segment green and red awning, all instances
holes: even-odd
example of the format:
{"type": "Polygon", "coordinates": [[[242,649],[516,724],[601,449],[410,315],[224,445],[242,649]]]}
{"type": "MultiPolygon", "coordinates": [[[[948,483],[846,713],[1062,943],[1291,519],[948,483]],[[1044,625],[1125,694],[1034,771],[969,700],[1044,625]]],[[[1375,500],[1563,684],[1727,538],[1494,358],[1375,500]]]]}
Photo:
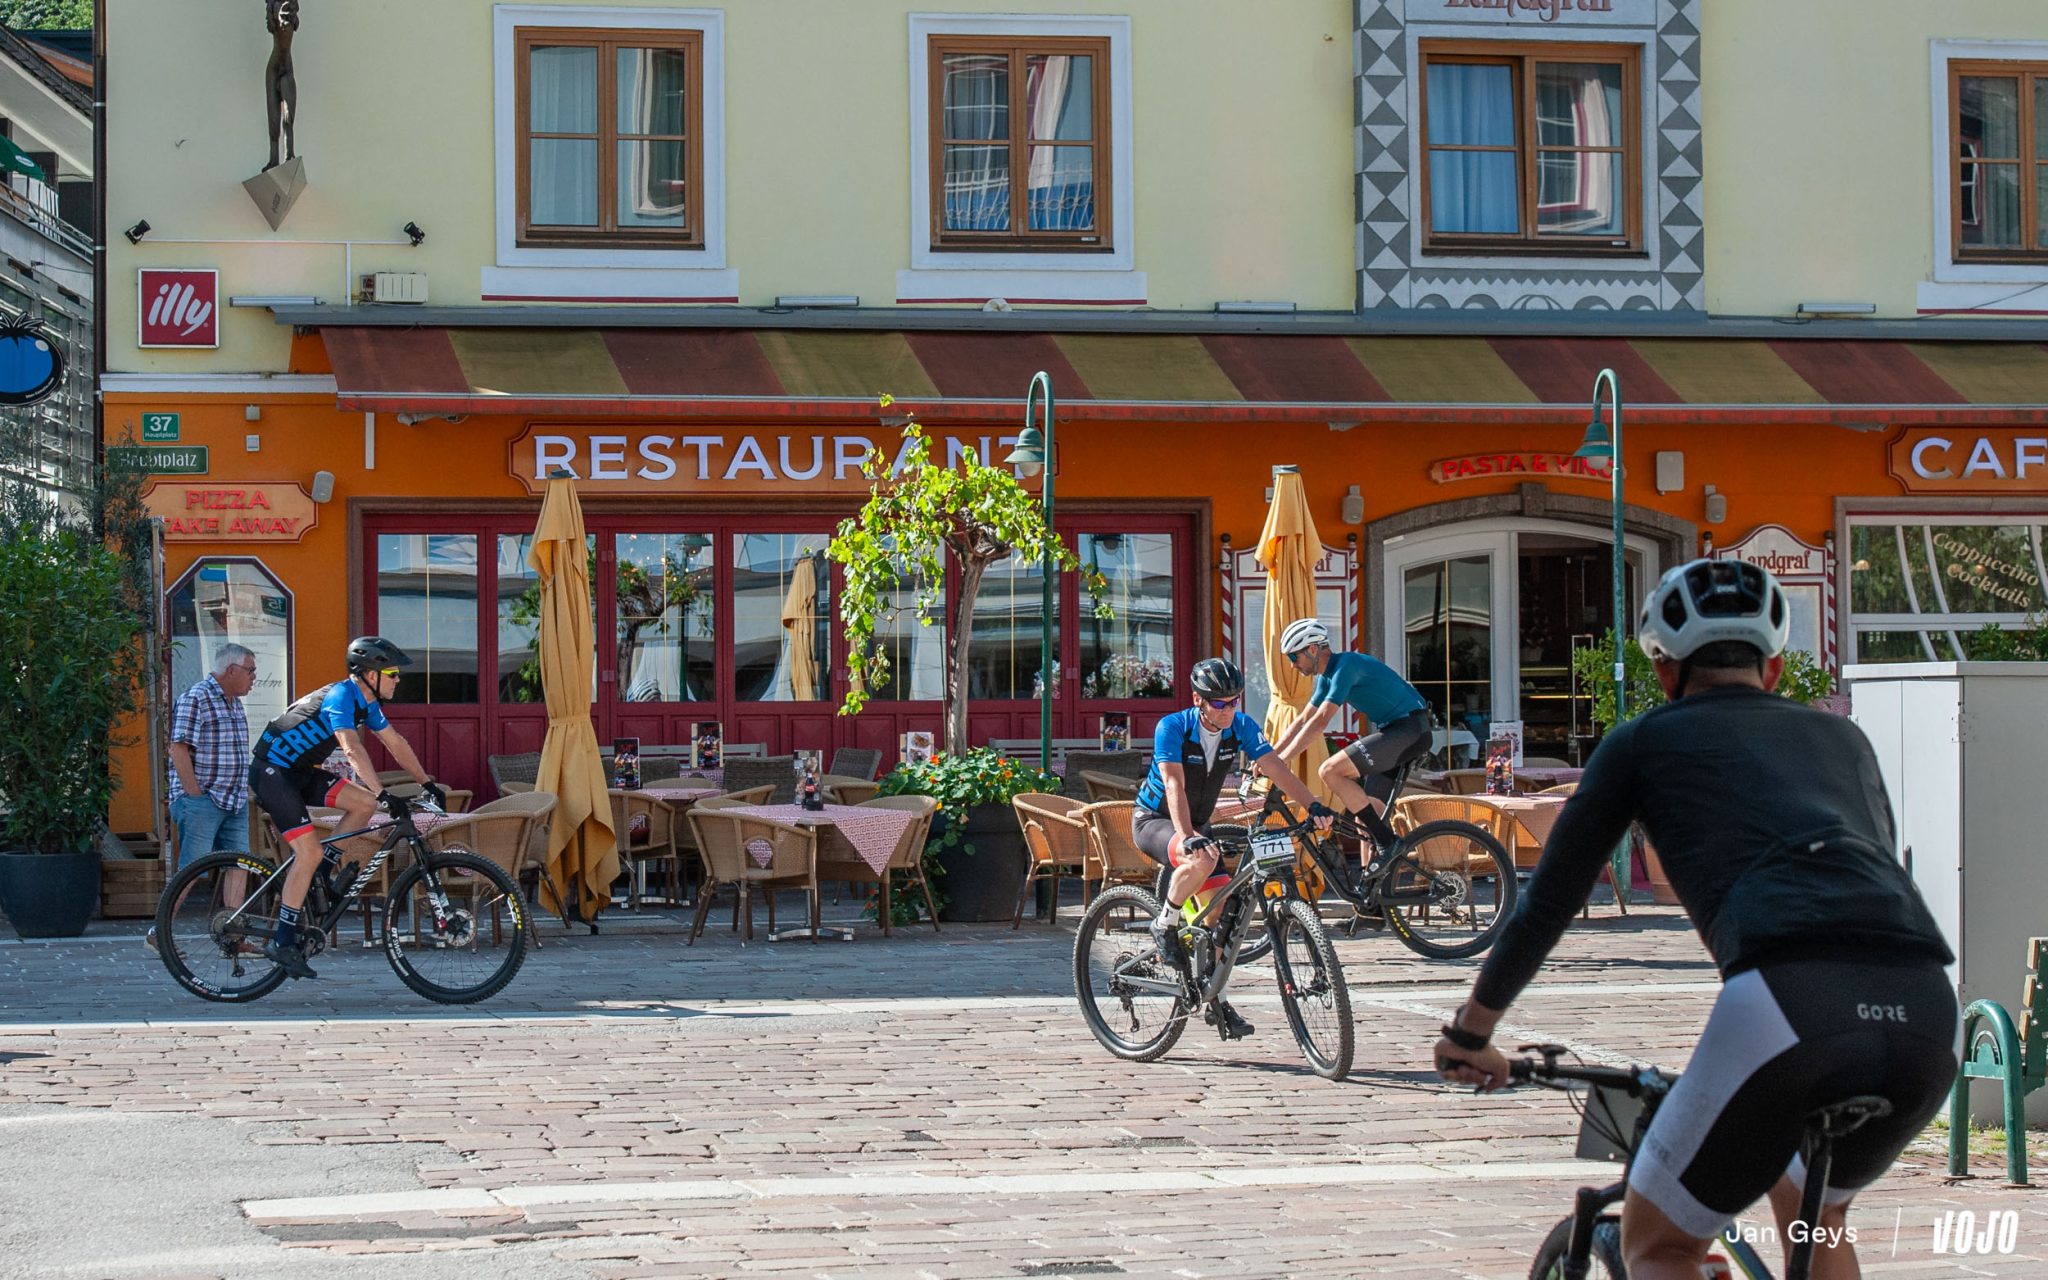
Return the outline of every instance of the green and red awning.
{"type": "Polygon", "coordinates": [[[1616,369],[1632,415],[1667,421],[1818,421],[1877,426],[1892,422],[2010,424],[2048,422],[2048,342],[1718,338],[1397,336],[798,329],[430,327],[324,327],[322,331],[345,410],[754,419],[872,415],[881,393],[934,419],[1014,419],[1033,373],[1050,372],[1063,418],[1175,421],[1569,421],[1583,419],[1596,372],[1616,369]]]}

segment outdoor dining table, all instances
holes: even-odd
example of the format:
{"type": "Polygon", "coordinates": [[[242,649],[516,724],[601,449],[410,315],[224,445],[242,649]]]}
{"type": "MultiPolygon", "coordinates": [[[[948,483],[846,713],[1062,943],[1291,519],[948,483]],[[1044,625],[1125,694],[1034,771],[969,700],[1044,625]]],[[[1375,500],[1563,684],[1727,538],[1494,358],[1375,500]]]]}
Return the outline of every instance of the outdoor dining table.
{"type": "Polygon", "coordinates": [[[1520,869],[1534,866],[1568,797],[1527,795],[1513,796],[1478,794],[1462,798],[1496,810],[1506,816],[1502,826],[1516,867],[1520,869]]]}
{"type": "MultiPolygon", "coordinates": [[[[725,812],[758,817],[813,829],[815,839],[813,873],[834,863],[860,862],[880,879],[886,880],[887,867],[905,831],[919,816],[914,810],[826,804],[822,810],[808,810],[797,804],[735,806],[725,812]]],[[[795,937],[831,936],[850,941],[853,935],[850,929],[823,926],[815,921],[807,928],[782,930],[770,936],[772,941],[795,937]]],[[[749,856],[765,868],[773,858],[749,849],[749,856]]]]}

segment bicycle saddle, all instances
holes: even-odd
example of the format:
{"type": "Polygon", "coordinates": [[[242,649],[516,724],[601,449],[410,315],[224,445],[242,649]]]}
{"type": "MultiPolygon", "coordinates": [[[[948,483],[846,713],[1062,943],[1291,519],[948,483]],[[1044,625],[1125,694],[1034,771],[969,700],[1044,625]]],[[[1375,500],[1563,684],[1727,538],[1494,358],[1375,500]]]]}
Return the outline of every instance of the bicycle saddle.
{"type": "Polygon", "coordinates": [[[1818,1108],[1810,1113],[1807,1120],[1809,1129],[1833,1137],[1840,1137],[1853,1132],[1870,1120],[1888,1116],[1892,1110],[1890,1102],[1882,1097],[1863,1095],[1818,1108]]]}

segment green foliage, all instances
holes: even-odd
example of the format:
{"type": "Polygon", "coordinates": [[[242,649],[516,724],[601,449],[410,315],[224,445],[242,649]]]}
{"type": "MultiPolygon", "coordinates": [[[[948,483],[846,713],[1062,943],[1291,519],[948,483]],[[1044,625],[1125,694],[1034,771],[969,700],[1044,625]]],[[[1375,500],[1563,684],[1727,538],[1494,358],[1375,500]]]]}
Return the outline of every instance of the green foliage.
{"type": "MultiPolygon", "coordinates": [[[[979,747],[957,755],[941,754],[919,764],[898,766],[881,780],[879,795],[925,795],[935,797],[941,805],[923,855],[923,867],[938,906],[943,908],[948,900],[942,885],[943,869],[936,859],[941,851],[957,846],[972,855],[973,845],[962,841],[970,807],[986,804],[1008,804],[1015,796],[1031,792],[1059,793],[1063,784],[1060,777],[1002,755],[990,747],[979,747]]],[[[907,893],[891,893],[892,923],[905,924],[917,921],[920,908],[907,893]]],[[[876,909],[878,895],[870,898],[870,910],[876,909]]]]}
{"type": "Polygon", "coordinates": [[[0,540],[0,597],[9,603],[0,612],[0,670],[5,672],[6,693],[0,700],[0,790],[9,808],[0,821],[0,843],[34,852],[74,852],[89,848],[115,788],[105,753],[117,723],[131,711],[142,660],[140,617],[130,602],[122,558],[74,530],[0,540]]]}
{"type": "Polygon", "coordinates": [[[1968,636],[1962,648],[1969,661],[2048,661],[2048,620],[2040,620],[2029,614],[2023,625],[2010,628],[1988,623],[1968,636]]]}
{"type": "Polygon", "coordinates": [[[93,22],[93,0],[0,0],[0,21],[10,28],[28,30],[79,30],[92,28],[93,22]]]}
{"type": "Polygon", "coordinates": [[[1820,663],[1815,655],[1803,649],[1787,649],[1784,654],[1784,667],[1776,689],[1779,694],[1804,705],[1809,705],[1833,692],[1836,685],[1835,677],[1820,663]]]}
{"type": "MultiPolygon", "coordinates": [[[[899,587],[913,585],[911,608],[923,626],[944,606],[948,554],[960,578],[949,634],[951,651],[946,689],[946,749],[957,754],[966,747],[967,661],[973,626],[973,604],[986,568],[1013,553],[1029,563],[1050,559],[1059,570],[1081,571],[1078,557],[1045,522],[1043,506],[1006,468],[986,465],[970,448],[955,468],[934,461],[924,429],[912,417],[904,425],[897,466],[879,450],[871,450],[862,470],[872,481],[869,500],[855,516],[841,523],[825,554],[844,567],[844,587],[839,604],[848,643],[851,679],[841,714],[858,714],[867,700],[866,688],[886,683],[891,667],[887,650],[875,642],[875,631],[903,611],[899,587]]],[[[1098,617],[1111,617],[1100,574],[1083,572],[1098,617]]],[[[886,410],[894,400],[885,394],[880,403],[886,410]]]]}
{"type": "MultiPolygon", "coordinates": [[[[1613,727],[1615,722],[1613,663],[1614,632],[1610,628],[1591,646],[1575,650],[1572,656],[1573,675],[1578,688],[1593,698],[1592,717],[1599,730],[1604,733],[1613,727]]],[[[1638,644],[1630,642],[1623,647],[1626,678],[1627,719],[1631,719],[1667,701],[1650,660],[1638,644]]]]}

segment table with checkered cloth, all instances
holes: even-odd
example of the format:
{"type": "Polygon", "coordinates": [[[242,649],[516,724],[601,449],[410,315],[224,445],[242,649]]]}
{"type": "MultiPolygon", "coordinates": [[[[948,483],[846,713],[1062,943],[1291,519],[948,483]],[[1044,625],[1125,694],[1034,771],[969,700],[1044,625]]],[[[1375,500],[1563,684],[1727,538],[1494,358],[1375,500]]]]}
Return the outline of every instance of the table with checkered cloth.
{"type": "MultiPolygon", "coordinates": [[[[883,874],[904,832],[919,816],[914,810],[858,806],[826,805],[822,811],[807,810],[796,804],[752,806],[735,806],[722,812],[759,817],[790,824],[815,828],[821,841],[835,832],[855,855],[878,875],[883,874]]],[[[749,848],[748,853],[761,866],[768,866],[767,850],[749,848]]]]}
{"type": "Polygon", "coordinates": [[[636,793],[654,799],[671,803],[689,803],[722,793],[720,788],[713,786],[689,787],[664,787],[644,787],[636,793]]]}

